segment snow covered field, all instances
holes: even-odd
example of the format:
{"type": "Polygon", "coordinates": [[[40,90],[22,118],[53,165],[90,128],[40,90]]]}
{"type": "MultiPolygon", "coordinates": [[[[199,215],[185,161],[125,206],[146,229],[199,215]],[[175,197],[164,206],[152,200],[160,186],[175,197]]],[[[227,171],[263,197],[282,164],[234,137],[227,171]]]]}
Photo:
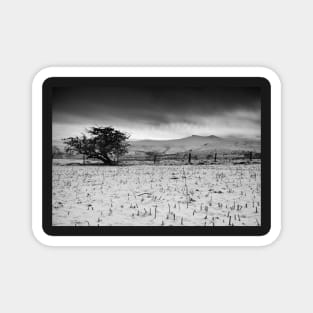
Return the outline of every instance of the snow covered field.
{"type": "Polygon", "coordinates": [[[52,223],[56,226],[158,226],[181,226],[256,226],[261,224],[261,164],[239,165],[222,164],[220,165],[186,165],[182,166],[168,165],[104,166],[71,166],[53,165],[53,216],[52,223]]]}

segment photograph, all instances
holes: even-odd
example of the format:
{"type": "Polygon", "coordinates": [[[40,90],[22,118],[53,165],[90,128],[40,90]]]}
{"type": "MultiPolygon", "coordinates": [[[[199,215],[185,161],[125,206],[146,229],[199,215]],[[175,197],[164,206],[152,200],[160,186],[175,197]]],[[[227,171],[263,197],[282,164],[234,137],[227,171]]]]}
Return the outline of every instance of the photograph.
{"type": "Polygon", "coordinates": [[[125,78],[117,84],[93,84],[66,86],[53,86],[51,93],[52,127],[52,226],[178,226],[225,226],[261,226],[262,209],[261,204],[261,94],[259,86],[249,86],[202,83],[194,85],[183,79],[176,79],[174,84],[170,78],[148,78],[136,81],[125,78]]]}

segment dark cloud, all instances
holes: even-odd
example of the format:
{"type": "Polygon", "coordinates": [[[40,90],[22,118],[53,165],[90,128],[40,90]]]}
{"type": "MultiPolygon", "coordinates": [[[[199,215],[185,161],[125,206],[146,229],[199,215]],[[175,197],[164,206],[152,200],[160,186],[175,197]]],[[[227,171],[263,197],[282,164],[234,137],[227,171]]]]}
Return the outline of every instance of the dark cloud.
{"type": "Polygon", "coordinates": [[[135,86],[129,87],[125,86],[71,87],[59,87],[53,89],[53,122],[61,124],[73,124],[108,123],[114,126],[116,123],[121,126],[125,125],[129,128],[133,124],[137,129],[141,125],[155,127],[179,123],[183,125],[202,123],[206,118],[217,123],[235,125],[239,127],[260,128],[260,90],[255,87],[217,87],[169,86],[160,86],[135,86]]]}

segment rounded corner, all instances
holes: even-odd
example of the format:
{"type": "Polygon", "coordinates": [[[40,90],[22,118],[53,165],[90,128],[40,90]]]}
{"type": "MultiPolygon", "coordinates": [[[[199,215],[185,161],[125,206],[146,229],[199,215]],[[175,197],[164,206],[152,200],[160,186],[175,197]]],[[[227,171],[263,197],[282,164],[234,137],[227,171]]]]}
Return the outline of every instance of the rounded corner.
{"type": "Polygon", "coordinates": [[[33,77],[32,84],[33,88],[42,87],[54,76],[53,73],[55,69],[54,67],[46,67],[41,69],[37,72],[35,74],[33,77]]]}
{"type": "Polygon", "coordinates": [[[55,77],[52,77],[50,76],[46,78],[42,81],[42,88],[45,89],[46,87],[50,87],[48,86],[54,83],[53,82],[55,79],[55,77]]]}
{"type": "Polygon", "coordinates": [[[260,77],[262,79],[266,81],[266,85],[267,84],[272,87],[273,85],[277,87],[281,88],[281,81],[280,77],[276,71],[271,68],[267,67],[259,67],[260,77]]]}
{"type": "Polygon", "coordinates": [[[38,228],[34,226],[36,225],[33,225],[32,230],[33,237],[37,240],[36,241],[42,245],[47,246],[52,246],[49,239],[50,239],[50,235],[49,234],[45,232],[44,228],[36,229],[38,228]]]}
{"type": "Polygon", "coordinates": [[[280,226],[276,225],[278,226],[272,227],[270,226],[266,232],[260,237],[262,237],[262,241],[261,246],[269,246],[273,244],[277,241],[280,236],[281,232],[281,226],[279,225],[280,226]]]}
{"type": "Polygon", "coordinates": [[[53,246],[53,241],[54,243],[53,237],[54,237],[49,226],[41,222],[41,217],[37,215],[33,213],[32,225],[31,225],[33,237],[41,244],[45,246],[53,246]]]}

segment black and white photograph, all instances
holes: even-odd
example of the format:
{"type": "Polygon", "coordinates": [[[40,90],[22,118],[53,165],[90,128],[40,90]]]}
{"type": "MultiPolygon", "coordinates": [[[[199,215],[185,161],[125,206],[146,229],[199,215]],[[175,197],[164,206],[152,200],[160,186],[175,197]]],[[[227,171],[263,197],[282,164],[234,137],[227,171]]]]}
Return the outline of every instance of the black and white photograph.
{"type": "Polygon", "coordinates": [[[147,83],[125,83],[111,85],[57,86],[52,89],[52,226],[204,226],[208,227],[221,226],[261,226],[262,209],[261,204],[261,95],[259,86],[237,86],[178,83],[173,84],[160,80],[155,84],[147,79],[147,83]]]}
{"type": "Polygon", "coordinates": [[[310,284],[313,280],[312,226],[313,218],[312,182],[313,172],[309,158],[313,152],[312,136],[313,130],[312,78],[313,58],[312,29],[313,1],[185,1],[177,0],[61,1],[0,1],[1,45],[1,179],[1,313],[97,313],[176,313],[211,312],[216,313],[313,312],[310,284]]]}

